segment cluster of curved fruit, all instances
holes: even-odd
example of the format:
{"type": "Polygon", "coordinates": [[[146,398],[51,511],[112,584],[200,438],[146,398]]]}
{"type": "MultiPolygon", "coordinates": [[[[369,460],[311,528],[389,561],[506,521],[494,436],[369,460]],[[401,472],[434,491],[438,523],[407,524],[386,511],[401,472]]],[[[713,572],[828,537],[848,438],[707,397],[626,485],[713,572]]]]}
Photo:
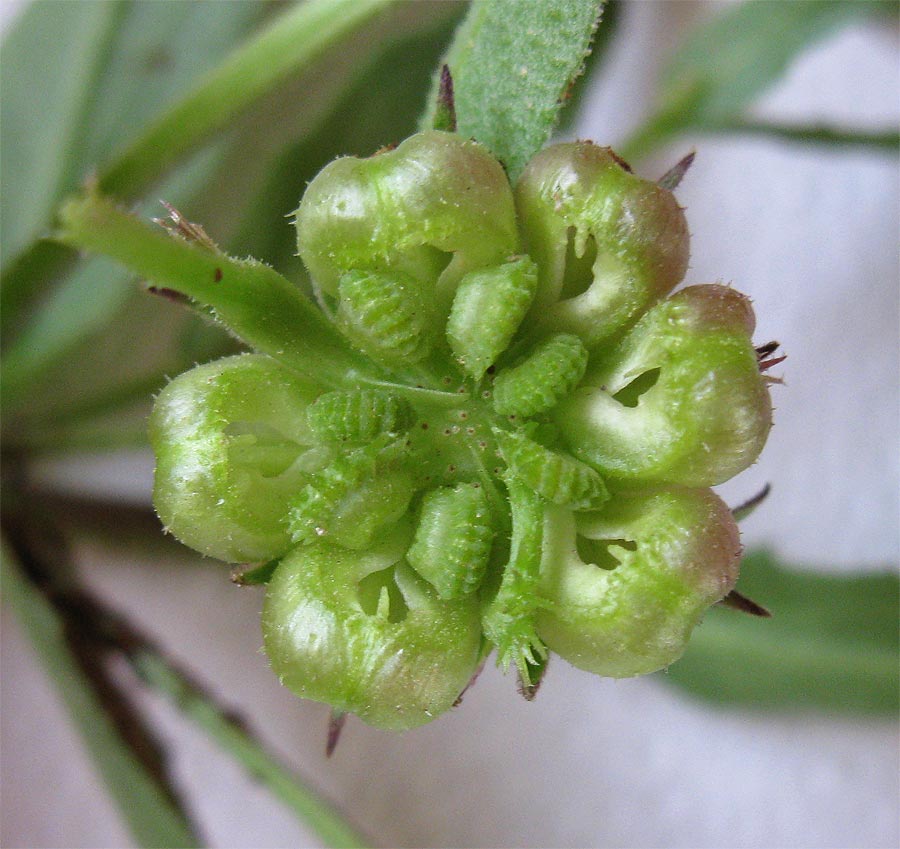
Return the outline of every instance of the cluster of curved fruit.
{"type": "Polygon", "coordinates": [[[755,320],[747,297],[721,285],[694,286],[669,294],[684,279],[690,248],[685,218],[671,191],[637,177],[611,150],[584,142],[551,146],[535,156],[513,189],[499,163],[481,146],[451,133],[425,132],[368,159],[342,158],[330,164],[311,182],[296,213],[299,250],[323,311],[370,367],[348,372],[339,385],[323,383],[264,354],[248,354],[200,366],[174,380],[157,399],[150,430],[157,457],[155,503],[163,521],[175,536],[202,553],[233,563],[260,564],[268,583],[263,619],[265,648],[275,671],[293,691],[386,728],[412,728],[451,708],[490,649],[504,668],[514,664],[525,687],[535,687],[550,651],[591,672],[618,677],[652,672],[678,659],[703,612],[734,588],[741,547],[732,514],[710,489],[755,462],[770,429],[772,407],[751,338],[755,320]]]}

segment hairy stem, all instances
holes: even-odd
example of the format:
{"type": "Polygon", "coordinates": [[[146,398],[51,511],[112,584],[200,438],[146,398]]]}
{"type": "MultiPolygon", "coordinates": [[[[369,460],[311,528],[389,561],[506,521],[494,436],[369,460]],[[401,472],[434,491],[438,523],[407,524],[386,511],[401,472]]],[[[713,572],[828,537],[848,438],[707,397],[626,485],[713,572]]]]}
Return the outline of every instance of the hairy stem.
{"type": "Polygon", "coordinates": [[[221,253],[155,229],[117,207],[110,199],[90,193],[67,201],[61,206],[59,240],[77,248],[104,254],[122,263],[135,273],[190,298],[201,307],[211,310],[219,321],[250,346],[327,385],[339,387],[373,371],[373,367],[351,348],[315,305],[272,268],[254,261],[238,261],[221,253]]]}

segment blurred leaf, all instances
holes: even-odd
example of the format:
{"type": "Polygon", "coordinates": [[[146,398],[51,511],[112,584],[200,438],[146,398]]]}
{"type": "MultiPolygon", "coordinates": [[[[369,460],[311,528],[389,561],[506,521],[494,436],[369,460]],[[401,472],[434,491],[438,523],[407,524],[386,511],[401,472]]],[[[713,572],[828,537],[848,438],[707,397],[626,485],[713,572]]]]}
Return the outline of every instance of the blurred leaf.
{"type": "Polygon", "coordinates": [[[28,391],[38,372],[91,332],[101,328],[119,311],[129,294],[127,283],[129,279],[115,263],[102,258],[94,258],[78,266],[64,284],[54,291],[48,301],[18,337],[3,359],[3,405],[6,412],[17,405],[28,391]]]}
{"type": "Polygon", "coordinates": [[[695,631],[684,657],[670,667],[664,679],[704,698],[720,702],[781,709],[812,708],[855,713],[897,714],[900,656],[898,649],[898,618],[900,614],[900,582],[895,572],[852,577],[788,571],[768,552],[749,553],[743,563],[739,590],[771,611],[772,619],[758,619],[720,608],[711,610],[695,631]]]}
{"type": "Polygon", "coordinates": [[[13,607],[20,624],[30,640],[49,678],[57,689],[124,819],[138,844],[145,847],[192,847],[200,845],[185,818],[146,770],[114,726],[87,677],[68,646],[66,625],[52,605],[23,574],[12,552],[4,542],[1,557],[3,598],[13,607]]]}
{"type": "MultiPolygon", "coordinates": [[[[73,3],[65,4],[32,4],[21,25],[10,34],[10,42],[48,39],[46,32],[73,13],[83,16],[100,7],[118,8],[95,77],[84,81],[84,91],[70,93],[82,110],[78,131],[66,145],[58,136],[51,154],[61,160],[65,174],[46,203],[38,227],[47,229],[52,210],[64,192],[71,190],[174,97],[220,59],[220,55],[250,28],[264,7],[257,4],[172,4],[150,3],[110,4],[73,3]],[[39,7],[45,11],[35,20],[29,19],[30,10],[39,7]]],[[[3,403],[7,415],[27,399],[46,372],[72,355],[74,347],[106,329],[128,300],[133,279],[113,264],[100,260],[74,265],[70,273],[53,288],[35,312],[26,318],[21,315],[28,302],[49,286],[60,269],[73,265],[75,253],[41,241],[4,269],[2,299],[5,352],[3,363],[3,403]]],[[[11,56],[4,51],[4,143],[15,155],[41,145],[47,126],[44,103],[34,96],[29,82],[36,69],[49,76],[48,85],[60,87],[70,72],[65,64],[45,62],[46,51],[11,56]],[[9,115],[6,97],[23,99],[26,91],[29,104],[9,115]],[[16,84],[9,86],[7,70],[16,84]]],[[[217,155],[215,150],[195,159],[170,180],[162,191],[177,204],[183,201],[208,175],[217,155]]],[[[74,376],[79,384],[88,384],[99,375],[84,368],[74,376]]],[[[60,33],[60,44],[77,43],[79,30],[60,33]]],[[[7,190],[3,192],[3,203],[16,201],[7,190]]]]}
{"type": "Polygon", "coordinates": [[[72,150],[77,148],[83,135],[94,87],[103,69],[117,27],[125,9],[123,3],[30,3],[4,41],[0,57],[3,120],[0,126],[0,157],[3,161],[4,183],[0,204],[3,226],[0,232],[0,252],[4,266],[46,228],[56,200],[70,187],[72,150]]]}
{"type": "Polygon", "coordinates": [[[888,5],[877,0],[806,0],[802,2],[754,2],[750,1],[728,7],[691,33],[663,71],[658,110],[622,147],[621,152],[628,159],[641,157],[673,134],[690,128],[705,129],[734,119],[756,98],[779,79],[798,54],[842,25],[861,16],[885,11],[888,5]]]}
{"type": "Polygon", "coordinates": [[[99,176],[99,189],[126,198],[133,198],[148,188],[188,152],[216,131],[225,128],[236,115],[296,70],[308,66],[326,49],[385,7],[387,0],[308,0],[287,10],[261,32],[228,55],[195,87],[142,133],[121,155],[102,169],[99,176]]]}
{"type": "MultiPolygon", "coordinates": [[[[4,407],[3,447],[21,452],[137,446],[147,445],[145,431],[151,398],[170,378],[198,363],[240,350],[237,343],[223,329],[209,324],[190,310],[162,299],[129,282],[123,289],[128,296],[112,320],[99,331],[70,348],[48,368],[34,375],[33,381],[23,385],[16,407],[4,407]]],[[[2,388],[6,397],[11,388],[4,382],[2,388]]],[[[134,280],[126,273],[123,279],[134,280]]]]}
{"type": "Polygon", "coordinates": [[[79,178],[89,169],[97,169],[141,135],[150,120],[156,119],[193,88],[200,79],[219,64],[224,56],[259,24],[263,14],[272,9],[263,3],[149,3],[137,1],[130,3],[119,28],[108,61],[92,95],[90,120],[85,130],[79,158],[79,178]]]}
{"type": "Polygon", "coordinates": [[[219,61],[222,54],[251,28],[266,6],[253,3],[103,3],[30,3],[4,42],[0,63],[3,78],[0,144],[4,166],[4,190],[0,199],[3,268],[2,303],[4,330],[17,326],[18,312],[34,291],[44,287],[62,262],[71,262],[74,257],[44,243],[30,244],[48,231],[55,205],[107,160],[114,150],[133,138],[145,123],[219,61]]]}
{"type": "MultiPolygon", "coordinates": [[[[602,8],[601,0],[546,0],[524,3],[513,0],[476,0],[444,60],[450,69],[453,79],[458,133],[466,137],[473,137],[486,146],[505,164],[511,180],[515,181],[527,162],[549,139],[572,82],[581,73],[602,8]]],[[[435,85],[431,104],[421,126],[431,126],[437,98],[435,85]]]]}
{"type": "Polygon", "coordinates": [[[167,696],[185,715],[202,729],[226,752],[246,769],[288,807],[297,819],[320,837],[325,846],[337,849],[344,847],[364,847],[368,844],[332,807],[307,786],[305,782],[271,757],[259,743],[202,692],[182,673],[165,660],[157,651],[139,649],[129,656],[129,660],[146,683],[167,696]]]}
{"type": "MultiPolygon", "coordinates": [[[[134,276],[124,272],[120,266],[105,259],[91,258],[77,264],[45,297],[40,305],[28,319],[23,321],[5,351],[2,364],[2,396],[4,411],[8,413],[24,402],[41,376],[72,352],[75,346],[105,331],[122,310],[133,294],[134,276]]],[[[164,195],[178,204],[199,188],[210,175],[219,151],[215,147],[188,163],[168,179],[162,189],[164,195]]],[[[161,210],[157,202],[143,205],[142,211],[157,213],[161,210]]],[[[89,372],[82,371],[82,384],[93,379],[89,372]]]]}

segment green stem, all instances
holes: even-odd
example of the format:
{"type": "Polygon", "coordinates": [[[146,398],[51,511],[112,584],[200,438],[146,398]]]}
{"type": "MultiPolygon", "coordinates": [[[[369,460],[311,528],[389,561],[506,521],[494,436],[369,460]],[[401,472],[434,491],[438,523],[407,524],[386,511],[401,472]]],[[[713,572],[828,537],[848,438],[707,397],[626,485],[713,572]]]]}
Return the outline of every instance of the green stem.
{"type": "Polygon", "coordinates": [[[141,649],[128,657],[135,670],[145,682],[168,697],[184,714],[201,728],[223,749],[261,781],[330,847],[362,847],[368,845],[330,806],[309,789],[294,775],[274,760],[259,744],[225,716],[219,708],[205,697],[159,655],[151,651],[141,649]]]}
{"type": "Polygon", "coordinates": [[[857,147],[888,153],[896,153],[900,146],[900,135],[894,129],[870,132],[850,129],[842,129],[824,125],[795,126],[735,118],[718,122],[693,122],[686,119],[690,112],[689,105],[681,105],[654,114],[616,149],[628,161],[641,160],[681,133],[691,133],[701,135],[749,135],[766,137],[789,142],[844,148],[857,147]]]}
{"type": "Polygon", "coordinates": [[[251,347],[274,357],[287,366],[325,384],[338,387],[358,381],[365,374],[379,379],[366,359],[355,352],[312,302],[302,295],[295,286],[268,266],[251,260],[237,261],[219,252],[170,235],[143,222],[94,193],[66,200],[61,207],[59,240],[76,248],[106,254],[141,276],[189,297],[214,313],[217,319],[251,347]]]}
{"type": "Polygon", "coordinates": [[[99,175],[99,186],[102,191],[130,199],[138,197],[190,150],[216,131],[225,128],[236,115],[290,74],[306,67],[324,51],[387,5],[390,0],[308,0],[288,10],[254,38],[239,48],[200,83],[199,87],[179,102],[154,123],[99,175]]]}

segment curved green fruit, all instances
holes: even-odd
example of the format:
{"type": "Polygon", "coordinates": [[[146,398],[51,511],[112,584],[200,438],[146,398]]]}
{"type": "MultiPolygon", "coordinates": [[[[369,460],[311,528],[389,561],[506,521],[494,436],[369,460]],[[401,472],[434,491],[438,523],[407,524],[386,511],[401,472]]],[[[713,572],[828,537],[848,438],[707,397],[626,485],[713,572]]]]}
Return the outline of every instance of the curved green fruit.
{"type": "Polygon", "coordinates": [[[538,153],[528,164],[514,191],[519,221],[527,251],[539,268],[539,286],[532,314],[546,329],[577,334],[590,349],[604,342],[635,321],[642,311],[673,289],[684,277],[689,256],[689,236],[685,217],[673,194],[652,182],[637,177],[611,150],[586,141],[553,145],[538,153]]]}
{"type": "Polygon", "coordinates": [[[461,281],[455,295],[446,327],[446,333],[453,353],[465,372],[476,380],[480,380],[487,370],[506,349],[516,333],[532,302],[537,287],[537,269],[529,257],[515,257],[505,264],[469,273],[461,281]]]}
{"type": "Polygon", "coordinates": [[[195,368],[172,381],[157,397],[149,423],[149,436],[156,458],[153,502],[165,528],[185,544],[206,555],[230,562],[251,562],[271,559],[284,553],[292,545],[286,519],[291,496],[302,484],[308,474],[302,458],[313,442],[306,423],[305,408],[322,390],[264,355],[240,355],[195,368]]]}
{"type": "Polygon", "coordinates": [[[382,151],[367,159],[345,157],[332,162],[311,181],[296,212],[298,250],[319,292],[335,296],[341,276],[350,271],[398,272],[419,283],[424,297],[448,311],[455,287],[466,272],[498,265],[517,252],[518,240],[512,194],[504,170],[485,148],[451,133],[429,131],[412,136],[393,150],[382,151]]]}
{"type": "Polygon", "coordinates": [[[321,543],[296,549],[281,562],[268,586],[262,621],[265,649],[276,675],[297,695],[330,704],[337,712],[352,712],[372,726],[401,730],[425,724],[450,708],[470,680],[479,659],[481,639],[478,604],[474,599],[440,600],[432,588],[401,560],[403,548],[390,542],[380,550],[358,553],[321,543]]]}
{"type": "Polygon", "coordinates": [[[462,597],[478,589],[487,567],[495,532],[487,499],[479,484],[463,483],[452,487],[441,487],[426,493],[420,511],[414,541],[407,553],[407,560],[414,569],[433,586],[441,598],[448,599],[462,597]]]}
{"type": "Polygon", "coordinates": [[[653,672],[674,662],[683,652],[692,631],[707,608],[728,594],[737,580],[741,550],[737,528],[728,508],[712,491],[663,487],[617,494],[598,512],[575,514],[558,507],[548,508],[544,525],[542,576],[539,591],[548,604],[537,611],[537,631],[548,647],[579,668],[609,677],[627,677],[653,672]]]}
{"type": "Polygon", "coordinates": [[[771,404],[765,378],[761,375],[751,337],[755,320],[747,297],[720,284],[686,288],[651,309],[616,347],[592,364],[580,388],[558,405],[553,416],[572,454],[608,476],[630,481],[664,481],[690,486],[708,486],[724,482],[756,461],[771,428],[771,404]]]}
{"type": "Polygon", "coordinates": [[[493,390],[493,407],[501,415],[526,418],[548,411],[573,390],[583,376],[588,362],[588,352],[578,337],[571,334],[554,334],[537,345],[522,361],[511,367],[501,370],[495,379],[493,390]]]}

